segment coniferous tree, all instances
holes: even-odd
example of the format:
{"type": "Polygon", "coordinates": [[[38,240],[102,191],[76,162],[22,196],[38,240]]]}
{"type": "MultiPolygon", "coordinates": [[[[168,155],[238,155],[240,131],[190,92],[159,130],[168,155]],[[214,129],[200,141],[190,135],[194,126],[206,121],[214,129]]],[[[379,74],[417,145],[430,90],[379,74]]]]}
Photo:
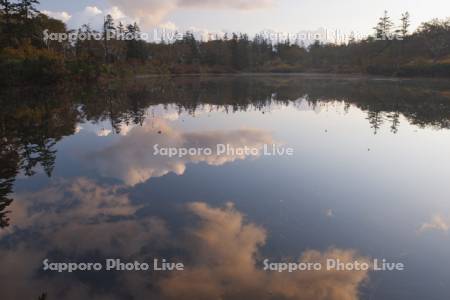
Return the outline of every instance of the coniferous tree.
{"type": "Polygon", "coordinates": [[[381,40],[385,40],[389,38],[390,38],[391,32],[392,29],[394,25],[389,16],[388,15],[388,11],[386,10],[385,9],[384,14],[380,19],[376,27],[374,28],[376,33],[376,39],[381,40]]]}
{"type": "Polygon", "coordinates": [[[1,13],[0,24],[0,31],[3,38],[0,41],[2,46],[7,46],[11,45],[12,33],[13,35],[12,26],[12,19],[14,16],[16,12],[17,8],[17,4],[9,0],[0,0],[0,9],[1,13]]]}
{"type": "Polygon", "coordinates": [[[408,34],[410,25],[410,16],[409,12],[406,12],[402,14],[401,21],[401,26],[399,32],[402,39],[405,39],[408,34]]]}
{"type": "Polygon", "coordinates": [[[19,17],[23,20],[25,20],[31,17],[31,15],[39,13],[39,10],[35,7],[41,3],[37,0],[21,0],[17,5],[17,9],[19,17]]]}

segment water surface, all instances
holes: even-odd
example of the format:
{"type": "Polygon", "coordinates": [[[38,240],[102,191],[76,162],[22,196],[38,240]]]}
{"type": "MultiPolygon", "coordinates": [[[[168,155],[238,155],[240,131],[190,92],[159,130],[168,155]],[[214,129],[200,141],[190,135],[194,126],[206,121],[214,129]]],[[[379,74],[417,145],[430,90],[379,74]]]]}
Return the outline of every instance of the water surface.
{"type": "Polygon", "coordinates": [[[252,76],[145,78],[91,88],[57,88],[41,90],[4,91],[1,97],[1,172],[0,287],[4,299],[36,299],[45,292],[47,299],[412,299],[446,299],[450,294],[450,241],[448,233],[450,221],[450,85],[445,81],[391,80],[357,77],[252,76]],[[305,272],[281,273],[264,271],[262,261],[267,258],[273,261],[323,261],[330,257],[346,261],[370,261],[375,258],[404,263],[407,270],[392,272],[305,272]],[[42,262],[45,258],[55,262],[102,262],[108,258],[149,262],[156,258],[184,262],[185,272],[85,272],[63,273],[42,271],[42,262]],[[218,144],[261,148],[265,143],[294,148],[294,156],[197,155],[169,158],[152,154],[155,144],[177,147],[214,147],[218,144]]]}

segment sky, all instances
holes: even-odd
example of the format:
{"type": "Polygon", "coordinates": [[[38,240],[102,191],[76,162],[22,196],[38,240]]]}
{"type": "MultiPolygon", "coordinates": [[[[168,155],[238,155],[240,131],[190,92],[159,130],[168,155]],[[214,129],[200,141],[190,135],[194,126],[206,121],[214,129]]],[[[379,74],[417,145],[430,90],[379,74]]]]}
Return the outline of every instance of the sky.
{"type": "Polygon", "coordinates": [[[397,22],[403,12],[408,11],[411,16],[412,29],[416,29],[422,22],[437,18],[444,19],[450,16],[450,0],[382,0],[372,1],[350,0],[344,1],[322,0],[169,0],[68,0],[41,0],[40,10],[53,17],[61,19],[67,23],[69,28],[76,28],[85,23],[89,23],[95,27],[99,27],[105,14],[109,13],[117,20],[125,22],[137,22],[143,31],[150,31],[156,28],[166,28],[182,32],[189,30],[213,33],[218,32],[243,32],[252,35],[259,32],[270,30],[274,32],[295,33],[301,31],[313,31],[324,28],[328,31],[348,33],[353,32],[357,35],[363,35],[371,34],[380,16],[387,10],[393,21],[397,22]]]}

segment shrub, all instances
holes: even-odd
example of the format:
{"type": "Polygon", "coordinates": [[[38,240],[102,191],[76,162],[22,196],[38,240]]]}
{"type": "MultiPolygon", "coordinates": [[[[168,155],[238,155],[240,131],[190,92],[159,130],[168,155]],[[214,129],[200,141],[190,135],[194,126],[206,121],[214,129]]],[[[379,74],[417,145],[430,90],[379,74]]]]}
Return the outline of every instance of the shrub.
{"type": "Polygon", "coordinates": [[[0,74],[0,84],[12,86],[17,85],[23,85],[24,82],[31,84],[51,84],[59,82],[65,77],[66,73],[63,58],[50,50],[44,49],[38,49],[28,45],[26,45],[16,49],[10,48],[5,48],[0,54],[0,69],[3,70],[0,74]]]}

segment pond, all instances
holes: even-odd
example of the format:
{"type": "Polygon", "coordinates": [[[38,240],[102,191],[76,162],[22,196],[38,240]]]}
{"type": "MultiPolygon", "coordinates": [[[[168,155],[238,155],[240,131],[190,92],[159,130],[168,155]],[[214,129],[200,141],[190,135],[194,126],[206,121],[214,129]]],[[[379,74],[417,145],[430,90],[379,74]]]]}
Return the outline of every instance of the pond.
{"type": "Polygon", "coordinates": [[[450,294],[450,83],[438,80],[414,80],[306,75],[213,76],[149,77],[88,87],[61,87],[2,92],[0,178],[0,288],[3,299],[205,299],[443,299],[450,294]],[[315,270],[291,270],[308,266],[317,263],[315,270]],[[357,268],[354,263],[371,265],[369,269],[357,268]],[[291,271],[279,269],[288,265],[291,271]]]}

